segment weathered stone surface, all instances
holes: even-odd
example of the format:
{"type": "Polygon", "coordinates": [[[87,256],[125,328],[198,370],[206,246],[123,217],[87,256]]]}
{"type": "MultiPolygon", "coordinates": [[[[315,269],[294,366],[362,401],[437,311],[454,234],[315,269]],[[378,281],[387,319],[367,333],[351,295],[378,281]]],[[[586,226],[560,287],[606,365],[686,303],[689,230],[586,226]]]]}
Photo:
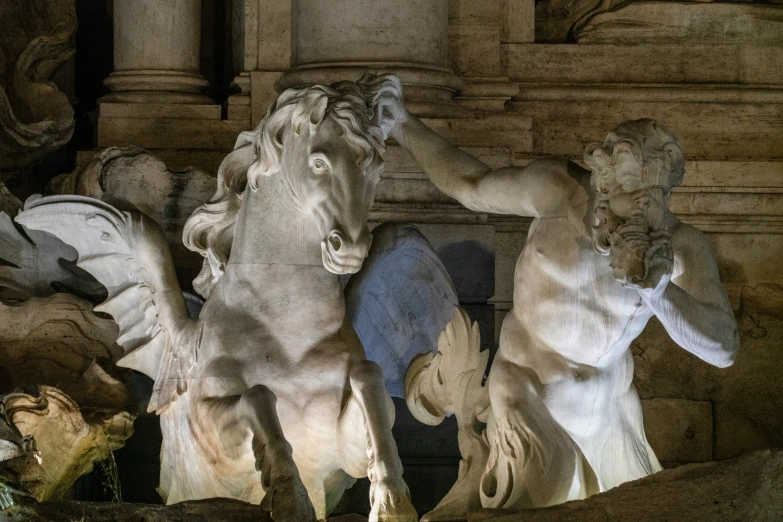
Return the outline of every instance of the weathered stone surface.
{"type": "Polygon", "coordinates": [[[59,499],[70,489],[77,478],[92,469],[94,462],[104,460],[133,433],[132,424],[136,408],[124,384],[118,380],[112,361],[120,349],[114,343],[118,330],[112,320],[99,318],[93,314],[91,304],[69,294],[56,294],[45,298],[33,298],[12,307],[0,303],[0,376],[1,414],[21,435],[30,439],[30,450],[19,456],[4,455],[2,467],[15,466],[13,485],[40,500],[59,499]]]}
{"type": "Polygon", "coordinates": [[[575,32],[574,37],[579,43],[620,43],[631,44],[646,43],[687,44],[691,43],[744,44],[778,46],[783,45],[783,10],[780,6],[742,3],[686,2],[633,2],[621,8],[595,14],[575,32]]]}
{"type": "Polygon", "coordinates": [[[117,1],[113,4],[114,71],[103,83],[112,92],[103,101],[142,103],[207,104],[212,100],[201,94],[209,83],[199,74],[200,52],[201,3],[197,0],[174,0],[162,4],[153,0],[117,1]]]}
{"type": "Polygon", "coordinates": [[[99,105],[99,117],[104,118],[126,118],[157,119],[161,118],[170,119],[206,119],[221,120],[221,105],[178,104],[152,103],[116,103],[104,102],[99,105]]]}
{"type": "MultiPolygon", "coordinates": [[[[9,522],[78,522],[82,521],[99,522],[137,522],[141,520],[145,522],[209,522],[227,520],[234,522],[272,522],[271,517],[258,506],[231,499],[211,499],[207,500],[188,501],[169,506],[135,503],[63,502],[50,502],[44,503],[22,502],[0,513],[1,520],[9,522]]],[[[328,518],[328,522],[366,522],[368,518],[358,515],[348,514],[328,518]]]]}
{"type": "Polygon", "coordinates": [[[49,81],[58,68],[73,55],[73,36],[76,30],[76,15],[73,0],[49,0],[32,3],[25,0],[11,0],[0,3],[0,178],[8,178],[14,171],[19,171],[40,161],[47,155],[65,144],[71,137],[74,127],[73,111],[67,96],[49,81]]]}
{"type": "Polygon", "coordinates": [[[7,393],[18,387],[33,385],[63,386],[63,384],[78,381],[96,358],[114,360],[122,352],[115,343],[118,328],[112,319],[94,316],[91,304],[69,294],[56,294],[45,298],[34,298],[16,306],[0,305],[0,393],[7,393]]]}
{"type": "Polygon", "coordinates": [[[756,449],[783,446],[783,380],[780,373],[783,366],[783,285],[761,284],[754,286],[745,286],[742,290],[738,320],[741,336],[741,353],[732,370],[714,376],[717,383],[715,390],[715,458],[729,458],[756,449]]]}
{"type": "MultiPolygon", "coordinates": [[[[132,424],[136,408],[124,384],[117,379],[112,361],[120,348],[114,344],[118,330],[112,320],[99,318],[93,314],[91,304],[69,294],[56,294],[45,298],[33,298],[12,307],[0,303],[0,409],[0,413],[12,427],[29,440],[29,448],[18,455],[2,455],[0,468],[10,467],[15,471],[9,479],[15,488],[40,500],[61,499],[77,478],[92,469],[94,462],[104,460],[132,434],[132,424]]],[[[0,446],[14,440],[0,435],[0,446]]],[[[14,444],[23,450],[24,445],[14,444]]]]}
{"type": "Polygon", "coordinates": [[[118,146],[122,147],[139,146],[151,149],[163,148],[168,149],[195,149],[218,150],[226,153],[230,152],[238,134],[243,131],[250,130],[248,121],[239,120],[191,119],[173,118],[102,118],[98,133],[98,147],[118,146]]]}
{"type": "Polygon", "coordinates": [[[7,188],[1,181],[0,183],[0,212],[4,213],[10,216],[15,216],[18,211],[22,208],[22,204],[7,188]]]}
{"type": "Polygon", "coordinates": [[[642,401],[642,405],[646,436],[658,459],[663,462],[704,462],[712,460],[712,439],[713,433],[712,404],[708,401],[696,401],[681,399],[654,398],[642,401]]]}
{"type": "MultiPolygon", "coordinates": [[[[783,48],[771,46],[693,44],[689,45],[665,44],[624,45],[618,44],[568,45],[530,44],[507,44],[503,48],[508,69],[506,73],[511,79],[526,83],[537,82],[601,83],[610,85],[620,83],[661,84],[729,84],[733,86],[752,85],[774,86],[783,84],[783,77],[780,73],[783,54],[783,48]]],[[[624,113],[619,119],[632,116],[624,113]]],[[[537,123],[547,122],[536,118],[537,123]]]]}
{"type": "Polygon", "coordinates": [[[584,0],[576,2],[569,2],[565,0],[544,0],[535,3],[535,42],[562,43],[569,41],[575,28],[579,27],[594,14],[598,13],[627,4],[629,0],[584,0]]]}
{"type": "Polygon", "coordinates": [[[527,43],[531,43],[535,41],[535,0],[502,0],[501,4],[502,10],[501,42],[527,43]]]}
{"type": "Polygon", "coordinates": [[[0,513],[6,522],[55,522],[88,520],[92,522],[135,522],[141,520],[148,522],[169,522],[230,520],[234,522],[271,522],[271,518],[260,507],[229,499],[213,499],[209,500],[183,502],[172,506],[141,504],[76,502],[41,503],[26,502],[14,506],[0,513]]]}
{"type": "MultiPolygon", "coordinates": [[[[99,395],[107,391],[117,399],[117,407],[80,407],[73,399],[58,389],[47,386],[27,388],[31,393],[15,392],[2,397],[3,412],[24,437],[30,437],[35,443],[36,462],[31,464],[36,475],[35,480],[22,480],[19,486],[39,501],[62,499],[80,476],[92,470],[94,462],[104,460],[110,456],[112,451],[123,446],[124,442],[133,432],[133,421],[135,414],[129,412],[128,396],[122,383],[113,379],[96,365],[87,372],[93,375],[84,378],[83,392],[99,395]]],[[[85,393],[80,393],[85,405],[90,402],[85,393]]],[[[114,402],[106,397],[98,397],[98,401],[114,402]]]]}
{"type": "MultiPolygon", "coordinates": [[[[682,129],[679,133],[688,156],[715,158],[735,157],[759,160],[779,156],[778,144],[783,138],[783,103],[778,100],[741,100],[729,102],[714,98],[707,93],[701,98],[674,103],[666,96],[656,92],[646,99],[629,100],[618,98],[603,99],[599,96],[586,99],[578,94],[569,97],[542,99],[526,99],[533,92],[523,91],[511,101],[513,109],[547,124],[539,125],[533,139],[533,151],[539,154],[572,156],[580,154],[585,144],[595,139],[596,128],[614,125],[622,118],[643,116],[653,118],[675,128],[682,129]],[[761,135],[768,138],[758,139],[761,135]]],[[[667,91],[676,96],[677,88],[671,88],[667,91]]],[[[611,92],[611,88],[603,88],[603,92],[611,92]]],[[[537,64],[536,68],[545,67],[545,64],[537,64]]]]}
{"type": "Polygon", "coordinates": [[[767,450],[746,455],[730,461],[686,465],[622,485],[605,493],[582,500],[542,509],[513,512],[501,510],[488,510],[470,515],[469,522],[543,522],[550,521],[567,522],[616,521],[657,522],[661,520],[697,520],[707,522],[746,521],[775,521],[783,519],[783,450],[767,450]]]}
{"type": "Polygon", "coordinates": [[[7,433],[0,433],[0,448],[16,448],[16,453],[0,452],[0,481],[39,500],[55,500],[63,498],[79,476],[92,470],[94,462],[104,460],[132,434],[136,408],[112,361],[118,356],[119,348],[115,343],[117,328],[113,320],[94,316],[91,304],[69,294],[56,294],[46,297],[29,299],[15,306],[0,305],[0,395],[0,414],[10,430],[25,438],[23,444],[7,433]]]}
{"type": "Polygon", "coordinates": [[[700,401],[708,400],[714,402],[714,458],[729,458],[754,450],[783,445],[783,382],[780,378],[780,370],[783,366],[783,319],[780,311],[783,307],[783,286],[775,284],[741,285],[738,305],[735,311],[740,331],[740,349],[734,366],[724,369],[711,368],[669,340],[658,320],[651,320],[645,331],[633,344],[636,371],[635,384],[641,398],[664,397],[677,397],[700,401]]]}
{"type": "MultiPolygon", "coordinates": [[[[692,520],[721,522],[728,521],[774,521],[783,517],[783,451],[768,450],[754,453],[729,461],[687,465],[623,485],[608,492],[583,500],[543,509],[514,512],[499,510],[487,510],[469,515],[469,522],[578,521],[627,521],[692,520]]],[[[68,520],[89,520],[95,522],[127,522],[141,520],[152,522],[225,520],[258,522],[272,519],[257,506],[227,499],[214,499],[199,501],[189,501],[170,506],[139,504],[73,502],[39,503],[24,502],[2,512],[7,521],[50,522],[68,520]]],[[[367,519],[358,515],[342,515],[329,518],[329,522],[359,522],[367,519]]]]}

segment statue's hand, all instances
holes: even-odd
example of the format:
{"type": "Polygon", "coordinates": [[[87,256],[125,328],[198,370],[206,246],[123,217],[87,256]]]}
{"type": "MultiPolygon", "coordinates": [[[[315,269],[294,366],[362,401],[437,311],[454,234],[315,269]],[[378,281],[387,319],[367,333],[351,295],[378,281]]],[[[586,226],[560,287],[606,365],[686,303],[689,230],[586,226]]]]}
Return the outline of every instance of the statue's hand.
{"type": "Polygon", "coordinates": [[[396,141],[401,142],[401,126],[410,119],[410,115],[405,106],[402,98],[391,93],[384,93],[376,100],[376,124],[382,128],[384,135],[393,137],[396,141]]]}
{"type": "Polygon", "coordinates": [[[647,269],[647,273],[645,279],[638,284],[630,283],[626,283],[628,287],[635,288],[645,300],[661,295],[671,280],[672,276],[673,262],[673,251],[671,245],[671,239],[669,233],[664,231],[655,231],[651,233],[651,245],[647,250],[645,254],[645,265],[647,269]]]}

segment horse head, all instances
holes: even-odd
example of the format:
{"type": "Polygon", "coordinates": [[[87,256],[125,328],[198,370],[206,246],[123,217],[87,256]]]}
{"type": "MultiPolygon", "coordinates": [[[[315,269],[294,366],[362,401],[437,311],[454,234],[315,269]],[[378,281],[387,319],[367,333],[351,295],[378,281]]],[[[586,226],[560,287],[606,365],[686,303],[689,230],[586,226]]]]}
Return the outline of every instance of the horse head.
{"type": "Polygon", "coordinates": [[[284,91],[272,105],[256,131],[241,133],[234,151],[225,158],[218,171],[217,189],[213,197],[194,212],[184,226],[183,244],[205,257],[200,275],[192,282],[196,291],[207,298],[223,274],[233,246],[235,226],[246,191],[258,190],[263,177],[279,175],[284,180],[290,203],[299,211],[312,217],[321,240],[323,266],[329,271],[339,274],[357,272],[369,248],[371,237],[367,227],[367,216],[383,166],[384,141],[394,122],[392,117],[377,110],[379,98],[392,96],[402,98],[400,79],[391,75],[365,75],[357,82],[341,82],[326,86],[320,85],[284,91]]]}
{"type": "Polygon", "coordinates": [[[302,89],[290,89],[281,94],[276,104],[270,108],[254,139],[255,161],[248,170],[247,177],[249,190],[257,190],[263,176],[282,175],[286,195],[296,210],[311,217],[319,234],[323,266],[334,274],[354,273],[359,270],[369,250],[372,238],[367,222],[369,211],[384,164],[383,159],[386,122],[382,121],[385,115],[375,113],[376,101],[380,95],[392,93],[399,96],[400,84],[396,77],[378,77],[366,75],[358,82],[339,82],[330,86],[318,85],[302,89]]]}

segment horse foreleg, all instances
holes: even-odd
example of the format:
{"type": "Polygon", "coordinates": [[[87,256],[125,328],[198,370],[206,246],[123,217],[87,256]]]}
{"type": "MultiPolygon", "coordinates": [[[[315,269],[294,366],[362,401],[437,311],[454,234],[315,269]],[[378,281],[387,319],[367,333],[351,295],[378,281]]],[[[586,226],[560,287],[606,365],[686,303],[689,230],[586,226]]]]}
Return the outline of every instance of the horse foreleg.
{"type": "Polygon", "coordinates": [[[225,453],[235,453],[237,444],[244,444],[248,435],[252,435],[252,448],[255,456],[256,468],[262,475],[262,482],[265,492],[262,507],[270,512],[275,522],[311,522],[316,520],[315,512],[292,457],[292,448],[285,438],[277,415],[275,395],[266,386],[257,385],[248,389],[240,396],[204,399],[202,412],[217,428],[225,453]]]}
{"type": "MultiPolygon", "coordinates": [[[[350,374],[350,383],[352,391],[351,401],[356,401],[362,414],[366,433],[365,439],[369,458],[367,473],[371,481],[370,501],[372,507],[369,522],[418,522],[418,516],[410,501],[410,494],[407,486],[402,477],[403,471],[391,430],[393,419],[393,405],[389,396],[386,392],[381,368],[372,361],[361,361],[352,368],[350,374]]],[[[350,413],[353,405],[349,404],[345,413],[350,413]]]]}

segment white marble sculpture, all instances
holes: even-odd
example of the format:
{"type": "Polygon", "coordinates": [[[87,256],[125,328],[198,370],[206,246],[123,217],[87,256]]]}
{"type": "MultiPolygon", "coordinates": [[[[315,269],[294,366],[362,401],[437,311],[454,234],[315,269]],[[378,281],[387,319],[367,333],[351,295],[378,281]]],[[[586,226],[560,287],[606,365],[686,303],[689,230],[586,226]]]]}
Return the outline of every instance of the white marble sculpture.
{"type": "MultiPolygon", "coordinates": [[[[684,171],[684,155],[679,139],[653,120],[626,121],[609,134],[603,144],[588,146],[584,159],[592,173],[564,159],[540,159],[525,167],[492,168],[453,146],[406,111],[397,97],[380,101],[398,122],[391,135],[415,157],[435,185],[473,211],[534,217],[528,237],[515,269],[514,306],[503,322],[499,350],[493,362],[488,382],[491,407],[487,428],[490,452],[482,477],[472,491],[486,508],[517,508],[546,506],[584,497],[661,470],[658,461],[645,438],[640,402],[633,385],[633,362],[630,346],[652,316],[656,316],[679,346],[718,368],[732,365],[738,348],[738,330],[707,238],[696,229],[679,221],[667,208],[671,190],[681,182],[684,171]]],[[[452,519],[465,513],[436,511],[430,519],[452,519]]]]}
{"type": "Polygon", "coordinates": [[[412,360],[406,374],[406,402],[413,416],[425,424],[438,425],[450,414],[454,414],[457,420],[459,449],[462,457],[459,466],[458,479],[447,495],[441,500],[436,509],[425,516],[431,520],[463,518],[468,513],[481,508],[480,498],[475,493],[475,485],[480,481],[489,453],[489,446],[481,423],[486,423],[489,412],[489,401],[488,390],[484,381],[489,355],[489,351],[480,351],[480,340],[478,323],[472,324],[465,311],[454,307],[452,320],[440,335],[438,342],[438,353],[423,354],[412,360]]]}
{"type": "Polygon", "coordinates": [[[371,520],[416,521],[391,430],[393,408],[378,364],[368,361],[347,316],[339,276],[359,271],[372,241],[366,221],[382,166],[384,131],[392,127],[374,111],[376,97],[398,95],[401,87],[396,79],[368,77],[360,81],[284,91],[248,145],[245,134],[221,167],[216,196],[195,213],[185,227],[185,245],[206,255],[205,269],[194,286],[208,298],[197,322],[189,318],[172,266],[168,247],[159,226],[142,214],[122,212],[98,200],[77,196],[58,196],[30,201],[16,220],[29,229],[47,230],[74,247],[79,253],[78,265],[92,274],[108,289],[108,298],[98,309],[111,314],[120,327],[119,344],[126,350],[120,364],[142,371],[156,380],[149,409],[160,412],[163,435],[161,490],[168,502],[222,496],[262,503],[278,522],[323,520],[355,478],[369,475],[371,482],[371,520]]]}

